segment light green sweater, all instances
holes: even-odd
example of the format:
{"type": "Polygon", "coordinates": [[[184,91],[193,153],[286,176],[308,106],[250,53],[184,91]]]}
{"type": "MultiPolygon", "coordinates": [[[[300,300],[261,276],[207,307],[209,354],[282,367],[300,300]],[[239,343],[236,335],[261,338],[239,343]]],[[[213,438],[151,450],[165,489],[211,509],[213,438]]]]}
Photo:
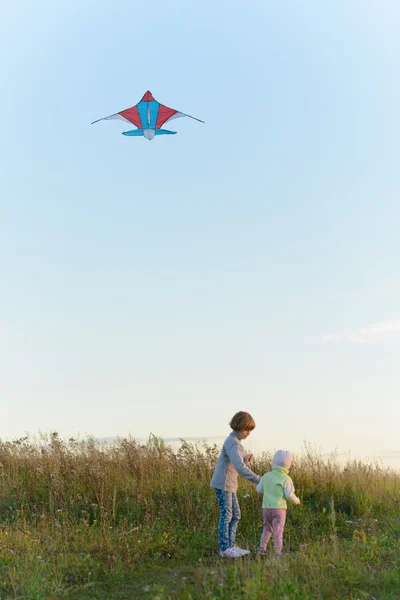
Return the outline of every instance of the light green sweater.
{"type": "Polygon", "coordinates": [[[292,479],[288,476],[288,470],[279,466],[273,466],[272,470],[263,475],[256,489],[261,494],[263,494],[262,508],[279,509],[287,509],[287,499],[295,504],[300,504],[300,499],[295,495],[295,491],[292,479]]]}

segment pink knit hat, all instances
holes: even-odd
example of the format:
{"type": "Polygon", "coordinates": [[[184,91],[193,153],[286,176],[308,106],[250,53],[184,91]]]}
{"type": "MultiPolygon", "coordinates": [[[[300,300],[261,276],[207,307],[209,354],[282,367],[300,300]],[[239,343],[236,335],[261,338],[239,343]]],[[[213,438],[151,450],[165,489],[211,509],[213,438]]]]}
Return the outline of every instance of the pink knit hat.
{"type": "Polygon", "coordinates": [[[283,450],[278,450],[275,454],[273,460],[273,466],[279,466],[289,470],[291,466],[293,460],[293,456],[289,451],[283,450]]]}

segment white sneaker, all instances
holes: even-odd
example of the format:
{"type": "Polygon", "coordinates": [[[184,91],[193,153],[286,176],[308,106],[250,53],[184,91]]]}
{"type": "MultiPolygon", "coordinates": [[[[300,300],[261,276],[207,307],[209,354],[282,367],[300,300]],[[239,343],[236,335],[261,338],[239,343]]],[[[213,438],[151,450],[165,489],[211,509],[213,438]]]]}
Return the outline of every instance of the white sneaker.
{"type": "Polygon", "coordinates": [[[228,548],[224,551],[219,551],[218,555],[221,557],[236,558],[243,556],[242,552],[237,548],[228,548]]]}
{"type": "Polygon", "coordinates": [[[236,546],[233,546],[232,549],[233,549],[240,552],[242,557],[243,556],[251,553],[250,552],[250,551],[236,546]]]}

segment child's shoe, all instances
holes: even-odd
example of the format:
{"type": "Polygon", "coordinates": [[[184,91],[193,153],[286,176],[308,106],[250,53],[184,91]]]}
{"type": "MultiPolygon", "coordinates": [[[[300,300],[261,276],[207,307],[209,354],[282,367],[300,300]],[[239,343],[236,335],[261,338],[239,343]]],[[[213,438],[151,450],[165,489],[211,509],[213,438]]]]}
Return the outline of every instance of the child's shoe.
{"type": "Polygon", "coordinates": [[[262,555],[266,554],[267,550],[261,547],[258,547],[256,551],[257,554],[261,554],[262,555]]]}
{"type": "Polygon", "coordinates": [[[222,551],[220,550],[218,554],[219,557],[236,558],[243,556],[243,554],[240,550],[240,549],[232,547],[233,548],[227,548],[226,550],[222,551]]]}
{"type": "Polygon", "coordinates": [[[233,550],[236,550],[241,553],[242,556],[249,554],[250,554],[250,551],[245,549],[243,549],[235,545],[235,546],[232,547],[233,550]]]}

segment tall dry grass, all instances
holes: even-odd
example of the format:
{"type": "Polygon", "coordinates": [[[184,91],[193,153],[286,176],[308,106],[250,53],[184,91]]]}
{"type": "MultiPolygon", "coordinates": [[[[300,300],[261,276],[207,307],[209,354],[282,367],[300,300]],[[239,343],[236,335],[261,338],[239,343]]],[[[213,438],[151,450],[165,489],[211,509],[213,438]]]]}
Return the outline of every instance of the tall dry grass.
{"type": "MultiPolygon", "coordinates": [[[[26,437],[10,442],[0,442],[0,518],[4,523],[13,518],[13,514],[21,512],[30,523],[46,515],[55,515],[62,511],[72,522],[78,521],[87,513],[89,520],[111,521],[115,524],[126,518],[139,525],[144,519],[159,516],[170,520],[178,509],[178,518],[193,522],[211,504],[216,505],[208,484],[220,449],[216,445],[194,444],[183,441],[176,452],[161,439],[153,436],[144,445],[133,439],[120,438],[111,446],[98,444],[92,439],[62,441],[56,432],[38,439],[26,437]]],[[[399,478],[397,474],[375,463],[350,462],[343,466],[333,459],[324,461],[311,447],[305,447],[305,451],[293,464],[291,474],[303,503],[318,511],[328,508],[333,500],[336,511],[348,515],[377,515],[399,507],[399,478]]],[[[271,468],[272,454],[265,453],[255,458],[252,468],[261,474],[271,468]]],[[[254,492],[254,486],[242,480],[241,488],[245,493],[254,492]]]]}
{"type": "MultiPolygon", "coordinates": [[[[93,585],[104,578],[114,577],[120,587],[122,580],[142,571],[172,564],[192,564],[215,556],[218,506],[209,482],[220,450],[214,445],[182,443],[176,452],[161,439],[153,436],[144,444],[132,439],[120,439],[110,446],[97,444],[93,439],[63,441],[55,432],[36,439],[27,437],[11,442],[0,442],[0,590],[0,597],[41,599],[46,594],[64,594],[93,585]]],[[[350,462],[342,466],[334,460],[325,461],[307,446],[290,471],[302,504],[289,510],[285,538],[285,549],[295,551],[328,541],[335,549],[338,540],[364,539],[397,526],[400,505],[400,480],[398,475],[373,463],[350,462]]],[[[261,503],[253,485],[241,479],[238,495],[243,510],[238,542],[255,549],[261,532],[261,503]]],[[[265,453],[254,459],[253,469],[260,474],[271,468],[272,455],[265,453]]]]}

